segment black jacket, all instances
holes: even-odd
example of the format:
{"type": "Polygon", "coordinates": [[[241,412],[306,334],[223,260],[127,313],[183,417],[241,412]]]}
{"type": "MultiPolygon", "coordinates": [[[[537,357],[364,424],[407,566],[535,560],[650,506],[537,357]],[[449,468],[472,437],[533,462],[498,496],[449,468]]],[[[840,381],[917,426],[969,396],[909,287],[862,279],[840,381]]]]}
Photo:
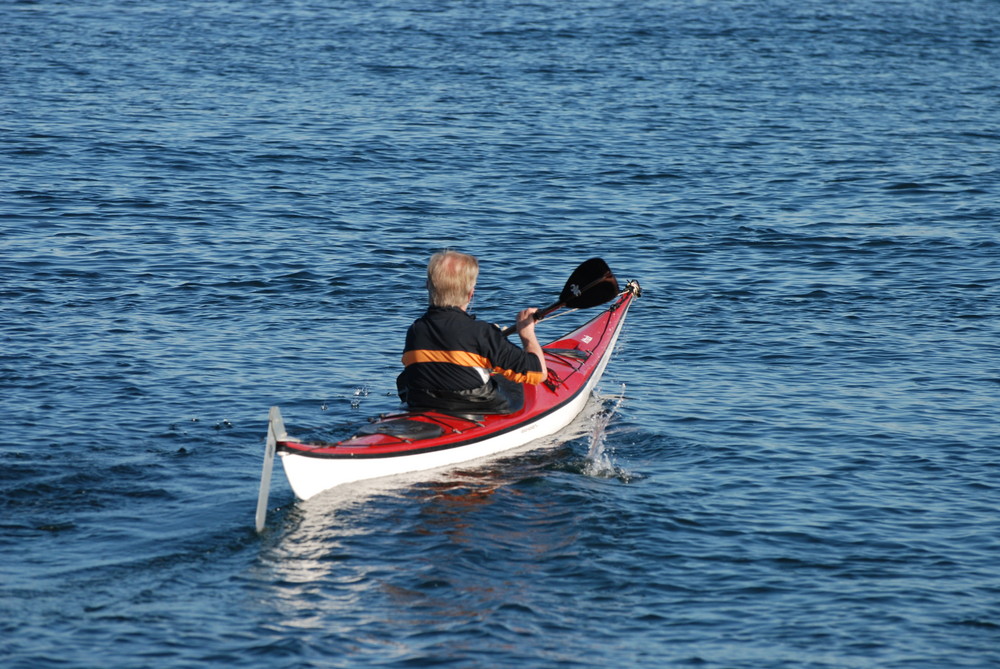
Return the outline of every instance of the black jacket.
{"type": "Polygon", "coordinates": [[[434,397],[458,398],[459,403],[468,398],[474,406],[491,400],[497,386],[490,378],[495,373],[517,383],[537,384],[543,381],[540,363],[535,355],[528,353],[508,340],[496,326],[481,321],[457,307],[432,307],[411,325],[407,333],[402,359],[405,369],[397,380],[400,397],[410,405],[435,406],[434,397]]]}

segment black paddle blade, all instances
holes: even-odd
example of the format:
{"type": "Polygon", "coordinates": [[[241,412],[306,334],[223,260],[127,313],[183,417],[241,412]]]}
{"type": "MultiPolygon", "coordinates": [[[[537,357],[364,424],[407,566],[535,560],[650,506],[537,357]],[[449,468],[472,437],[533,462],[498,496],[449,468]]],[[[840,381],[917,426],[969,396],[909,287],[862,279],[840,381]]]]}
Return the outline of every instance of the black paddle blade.
{"type": "Polygon", "coordinates": [[[577,267],[568,280],[560,296],[560,302],[568,308],[577,309],[585,309],[605,303],[611,300],[619,294],[618,283],[611,270],[604,260],[600,258],[591,258],[577,267]]]}
{"type": "MultiPolygon", "coordinates": [[[[618,283],[607,264],[601,258],[592,258],[579,265],[569,278],[557,302],[535,312],[532,318],[536,321],[544,319],[547,315],[561,308],[582,309],[588,308],[608,302],[619,294],[618,283]]],[[[513,325],[502,330],[503,336],[508,336],[517,330],[513,325]]]]}

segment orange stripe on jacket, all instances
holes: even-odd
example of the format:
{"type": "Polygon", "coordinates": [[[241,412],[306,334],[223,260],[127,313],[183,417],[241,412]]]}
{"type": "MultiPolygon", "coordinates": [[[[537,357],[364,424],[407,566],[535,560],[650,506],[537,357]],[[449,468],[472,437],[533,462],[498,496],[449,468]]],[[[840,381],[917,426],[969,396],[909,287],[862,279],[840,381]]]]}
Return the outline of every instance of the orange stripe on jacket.
{"type": "Polygon", "coordinates": [[[493,371],[501,374],[506,378],[514,382],[532,385],[536,385],[543,382],[545,379],[539,371],[532,371],[522,374],[517,373],[510,370],[506,370],[496,367],[493,371]]]}
{"type": "Polygon", "coordinates": [[[405,352],[402,357],[402,361],[405,367],[416,363],[448,363],[466,367],[488,368],[489,362],[484,356],[460,350],[451,351],[429,350],[413,350],[405,352]]]}
{"type": "MultiPolygon", "coordinates": [[[[489,361],[484,356],[465,351],[448,351],[419,349],[405,352],[402,357],[403,366],[419,363],[448,363],[465,367],[488,368],[489,361]]],[[[545,380],[540,371],[530,371],[526,373],[520,373],[494,366],[493,371],[500,374],[511,381],[533,385],[539,384],[545,380]]]]}

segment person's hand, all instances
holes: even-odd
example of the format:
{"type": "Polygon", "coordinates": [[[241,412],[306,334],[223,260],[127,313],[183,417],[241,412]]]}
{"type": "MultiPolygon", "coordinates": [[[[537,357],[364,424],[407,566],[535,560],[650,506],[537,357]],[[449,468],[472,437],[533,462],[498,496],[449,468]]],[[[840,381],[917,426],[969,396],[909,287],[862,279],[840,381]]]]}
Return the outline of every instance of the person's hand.
{"type": "Polygon", "coordinates": [[[538,310],[532,307],[524,309],[519,312],[516,325],[518,334],[523,337],[534,337],[534,326],[536,321],[532,315],[538,310]]]}

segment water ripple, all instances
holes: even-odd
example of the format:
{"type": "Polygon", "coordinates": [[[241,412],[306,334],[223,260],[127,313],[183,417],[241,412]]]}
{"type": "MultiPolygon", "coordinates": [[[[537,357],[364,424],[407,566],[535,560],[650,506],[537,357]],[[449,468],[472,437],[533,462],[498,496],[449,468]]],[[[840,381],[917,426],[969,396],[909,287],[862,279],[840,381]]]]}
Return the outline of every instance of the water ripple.
{"type": "MultiPolygon", "coordinates": [[[[5,3],[0,164],[0,509],[0,632],[10,667],[103,666],[721,666],[993,666],[998,663],[996,421],[1000,383],[996,99],[1000,29],[994,3],[662,3],[546,5],[489,0],[480,4],[227,2],[180,6],[155,1],[139,4],[5,3]],[[645,287],[596,398],[573,428],[535,450],[439,476],[361,486],[297,504],[279,474],[264,535],[251,530],[267,406],[281,404],[295,433],[328,440],[345,435],[367,416],[393,409],[402,332],[424,305],[422,271],[427,254],[444,246],[471,250],[483,263],[475,304],[477,317],[507,324],[521,306],[550,304],[573,266],[596,254],[645,287]]],[[[538,325],[546,339],[587,317],[581,312],[538,325]]]]}

